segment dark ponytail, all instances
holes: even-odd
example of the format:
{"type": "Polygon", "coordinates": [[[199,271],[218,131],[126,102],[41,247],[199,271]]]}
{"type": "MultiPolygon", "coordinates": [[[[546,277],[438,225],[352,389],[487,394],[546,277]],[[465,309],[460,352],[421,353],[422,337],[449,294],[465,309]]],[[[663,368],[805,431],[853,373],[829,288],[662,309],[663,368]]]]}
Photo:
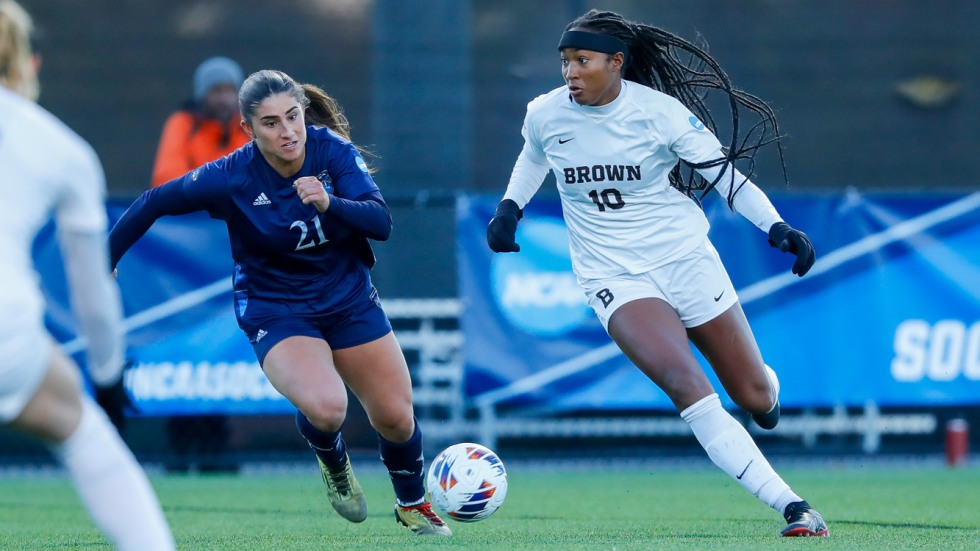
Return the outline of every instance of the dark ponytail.
{"type": "Polygon", "coordinates": [[[311,123],[329,128],[350,141],[350,132],[349,123],[339,103],[320,88],[311,84],[302,84],[301,87],[307,100],[306,105],[306,120],[311,123]]]}
{"type": "MultiPolygon", "coordinates": [[[[328,128],[350,141],[350,126],[342,107],[337,100],[329,95],[322,89],[312,84],[302,84],[301,88],[306,99],[306,107],[305,112],[306,120],[310,123],[328,128]]],[[[355,144],[355,148],[364,157],[375,157],[372,152],[355,144]]],[[[368,172],[374,175],[375,169],[369,166],[368,172]]]]}

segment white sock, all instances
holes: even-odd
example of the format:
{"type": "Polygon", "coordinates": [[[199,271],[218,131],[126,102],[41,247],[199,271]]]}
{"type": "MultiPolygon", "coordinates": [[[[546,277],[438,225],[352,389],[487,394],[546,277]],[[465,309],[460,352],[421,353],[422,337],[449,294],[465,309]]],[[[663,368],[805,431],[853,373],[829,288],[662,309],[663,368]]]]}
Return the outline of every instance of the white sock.
{"type": "Polygon", "coordinates": [[[69,472],[79,496],[93,522],[112,542],[120,551],[170,551],[175,549],[173,538],[155,494],[145,474],[101,409],[86,394],[83,398],[82,414],[78,428],[63,443],[51,446],[51,450],[69,472]]]}
{"type": "Polygon", "coordinates": [[[697,439],[714,463],[738,482],[745,489],[781,514],[789,503],[801,500],[771,467],[748,433],[728,412],[723,409],[717,394],[711,394],[682,411],[681,416],[691,427],[697,439]]]}

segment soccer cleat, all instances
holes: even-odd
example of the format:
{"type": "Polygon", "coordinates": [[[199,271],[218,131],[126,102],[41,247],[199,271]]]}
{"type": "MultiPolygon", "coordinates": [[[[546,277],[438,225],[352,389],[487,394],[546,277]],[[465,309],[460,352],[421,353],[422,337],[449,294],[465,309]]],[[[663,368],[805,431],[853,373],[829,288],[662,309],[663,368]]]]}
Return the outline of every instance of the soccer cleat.
{"type": "Polygon", "coordinates": [[[773,407],[769,412],[762,414],[752,414],[752,418],[758,426],[766,430],[772,430],[778,423],[780,416],[780,406],[778,398],[773,407]]]}
{"type": "Polygon", "coordinates": [[[788,525],[781,530],[780,535],[783,537],[825,537],[829,536],[829,531],[825,522],[817,511],[811,508],[809,504],[805,500],[798,502],[792,503],[787,506],[785,510],[784,515],[788,525]]]}
{"type": "Polygon", "coordinates": [[[365,520],[367,516],[367,506],[363,491],[354,475],[349,458],[345,457],[345,466],[343,470],[336,472],[330,470],[319,457],[317,457],[323,481],[326,488],[330,503],[334,510],[347,520],[357,523],[365,520]]]}
{"type": "Polygon", "coordinates": [[[445,523],[432,509],[430,502],[427,501],[421,504],[407,507],[403,507],[397,504],[394,511],[396,520],[401,524],[409,529],[418,535],[435,536],[452,536],[452,531],[445,523]]]}

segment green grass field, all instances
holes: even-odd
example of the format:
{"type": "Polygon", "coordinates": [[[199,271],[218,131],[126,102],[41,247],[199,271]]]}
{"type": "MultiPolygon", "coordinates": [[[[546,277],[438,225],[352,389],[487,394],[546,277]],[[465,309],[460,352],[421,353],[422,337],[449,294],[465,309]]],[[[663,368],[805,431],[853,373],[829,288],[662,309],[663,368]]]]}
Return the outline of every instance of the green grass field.
{"type": "MultiPolygon", "coordinates": [[[[510,465],[510,487],[505,505],[489,520],[473,524],[450,523],[456,536],[435,541],[416,537],[394,522],[391,510],[393,498],[386,474],[376,468],[362,468],[359,477],[369,500],[370,516],[363,524],[349,524],[330,510],[314,467],[274,474],[151,476],[181,550],[464,549],[507,550],[513,549],[586,550],[656,549],[980,549],[980,469],[975,466],[950,470],[936,463],[902,465],[874,460],[863,463],[810,462],[779,469],[783,477],[823,513],[831,530],[830,539],[778,539],[782,518],[746,493],[723,473],[707,466],[640,466],[600,467],[595,470],[546,466],[529,463],[510,465]]],[[[109,549],[107,543],[88,522],[68,481],[60,476],[4,477],[0,477],[0,549],[109,549]]]]}

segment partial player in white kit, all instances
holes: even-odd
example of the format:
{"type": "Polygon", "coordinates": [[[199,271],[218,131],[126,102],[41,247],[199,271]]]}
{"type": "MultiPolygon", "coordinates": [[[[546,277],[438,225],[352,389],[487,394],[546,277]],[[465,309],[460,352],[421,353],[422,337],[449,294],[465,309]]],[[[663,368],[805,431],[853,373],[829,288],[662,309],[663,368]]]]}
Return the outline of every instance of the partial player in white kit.
{"type": "Polygon", "coordinates": [[[779,419],[778,379],[763,360],[723,264],[707,236],[709,225],[697,201],[713,188],[726,198],[729,206],[767,234],[772,245],[797,256],[792,271],[802,277],[816,258],[808,237],[786,224],[762,191],[734,167],[737,160],[748,159],[769,139],[763,134],[753,146],[736,133],[724,149],[713,131],[714,122],[703,101],[703,93],[713,89],[728,95],[735,129],[740,107],[762,118],[754,131],[777,130],[772,111],[758,98],[733,89],[721,68],[702,49],[654,26],[628,21],[616,13],[593,10],[569,24],[558,45],[566,84],[530,102],[522,131],[526,142],[515,164],[505,195],[488,227],[488,245],[496,252],[519,252],[515,230],[524,210],[550,170],[554,172],[568,231],[573,271],[601,322],[625,355],[668,395],[714,463],[787,520],[782,536],[827,536],[825,521],[777,475],[747,432],[724,408],[688,345],[693,342],[709,362],[731,398],[763,428],[772,429],[779,419]],[[676,55],[680,52],[701,64],[696,73],[676,55]],[[685,181],[680,168],[681,160],[694,171],[685,181]]]}
{"type": "Polygon", "coordinates": [[[123,356],[120,296],[110,273],[106,241],[105,182],[101,164],[92,148],[58,119],[37,105],[37,61],[30,48],[31,17],[12,0],[1,0],[0,5],[0,193],[0,241],[4,248],[4,260],[0,265],[0,373],[0,421],[43,441],[67,470],[84,505],[95,524],[121,550],[172,550],[173,538],[149,481],[105,414],[82,389],[78,368],[60,349],[44,327],[44,304],[30,250],[38,231],[54,216],[72,300],[79,326],[88,343],[87,353],[93,379],[97,382],[118,378],[123,356]]]}

